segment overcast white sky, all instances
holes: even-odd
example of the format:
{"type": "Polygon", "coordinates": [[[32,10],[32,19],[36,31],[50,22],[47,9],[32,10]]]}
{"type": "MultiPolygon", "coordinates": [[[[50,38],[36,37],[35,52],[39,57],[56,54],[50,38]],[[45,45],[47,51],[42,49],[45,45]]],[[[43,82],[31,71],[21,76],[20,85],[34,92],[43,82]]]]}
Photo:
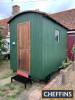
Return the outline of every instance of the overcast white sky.
{"type": "Polygon", "coordinates": [[[11,16],[12,6],[16,4],[19,5],[20,5],[21,11],[27,10],[31,10],[40,9],[38,10],[42,11],[50,13],[53,13],[62,11],[70,9],[75,8],[75,0],[0,0],[0,19],[6,18],[10,16],[11,16]]]}

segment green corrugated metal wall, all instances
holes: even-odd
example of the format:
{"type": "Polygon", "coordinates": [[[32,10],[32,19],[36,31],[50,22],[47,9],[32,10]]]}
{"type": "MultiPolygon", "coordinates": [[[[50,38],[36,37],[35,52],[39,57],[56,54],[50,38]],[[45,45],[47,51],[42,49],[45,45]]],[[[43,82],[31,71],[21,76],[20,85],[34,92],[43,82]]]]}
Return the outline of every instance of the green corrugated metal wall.
{"type": "Polygon", "coordinates": [[[42,34],[43,38],[42,40],[43,40],[42,54],[43,52],[42,56],[43,66],[42,70],[43,68],[43,74],[42,75],[43,77],[47,75],[47,74],[57,70],[60,65],[61,67],[62,62],[66,57],[66,48],[67,44],[66,46],[67,40],[66,42],[67,38],[67,34],[65,33],[67,33],[65,29],[57,24],[54,23],[54,22],[47,19],[46,18],[46,21],[44,17],[43,26],[43,36],[42,34]],[[59,30],[60,34],[59,35],[59,44],[55,39],[55,30],[59,30]]]}
{"type": "Polygon", "coordinates": [[[59,68],[57,67],[60,66],[62,62],[66,57],[66,44],[67,30],[54,22],[46,18],[40,14],[30,13],[28,14],[23,14],[17,17],[10,22],[10,32],[11,34],[10,38],[11,36],[10,42],[11,58],[11,68],[15,71],[16,71],[18,67],[17,64],[17,24],[20,23],[27,21],[30,21],[30,40],[31,38],[30,43],[30,56],[31,54],[30,60],[31,58],[30,63],[30,71],[31,69],[30,75],[31,75],[33,79],[44,79],[47,75],[53,71],[54,71],[59,68]],[[58,43],[56,42],[54,34],[56,28],[57,29],[60,31],[60,42],[58,43]],[[16,45],[12,45],[13,40],[15,43],[16,41],[16,45]]]}

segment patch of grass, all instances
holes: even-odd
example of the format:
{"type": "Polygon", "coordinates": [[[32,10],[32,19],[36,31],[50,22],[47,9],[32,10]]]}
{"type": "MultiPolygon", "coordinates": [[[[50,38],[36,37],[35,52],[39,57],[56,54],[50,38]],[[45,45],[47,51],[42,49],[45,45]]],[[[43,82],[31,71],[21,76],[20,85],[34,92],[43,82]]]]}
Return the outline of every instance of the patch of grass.
{"type": "Polygon", "coordinates": [[[13,73],[9,71],[7,72],[9,73],[7,73],[1,77],[0,78],[1,79],[7,78],[11,76],[13,76],[14,73],[13,73]]]}
{"type": "Polygon", "coordinates": [[[24,86],[20,85],[17,85],[17,83],[12,83],[14,84],[8,84],[4,86],[0,87],[0,96],[4,96],[5,98],[5,100],[16,100],[16,97],[24,90],[24,86]]]}
{"type": "Polygon", "coordinates": [[[0,65],[4,64],[3,63],[3,60],[0,59],[0,65]]]}
{"type": "Polygon", "coordinates": [[[6,86],[0,86],[0,91],[2,91],[2,92],[8,89],[9,88],[5,85],[6,86]]]}
{"type": "Polygon", "coordinates": [[[0,96],[4,96],[5,95],[1,90],[0,92],[0,96]]]}
{"type": "Polygon", "coordinates": [[[4,64],[8,62],[10,61],[6,59],[1,59],[0,57],[0,65],[4,64]]]}
{"type": "Polygon", "coordinates": [[[5,78],[9,78],[8,77],[13,75],[14,73],[11,72],[13,71],[7,70],[8,71],[4,73],[6,74],[2,73],[0,76],[0,80],[5,78]]]}
{"type": "Polygon", "coordinates": [[[6,97],[5,100],[16,100],[16,98],[14,97],[6,97]]]}

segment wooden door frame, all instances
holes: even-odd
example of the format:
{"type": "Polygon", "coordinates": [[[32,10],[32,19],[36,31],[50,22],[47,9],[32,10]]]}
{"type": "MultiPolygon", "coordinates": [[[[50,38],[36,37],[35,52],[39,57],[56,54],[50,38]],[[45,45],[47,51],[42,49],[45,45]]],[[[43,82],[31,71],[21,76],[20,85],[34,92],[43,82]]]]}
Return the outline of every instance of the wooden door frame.
{"type": "MultiPolygon", "coordinates": [[[[28,22],[29,24],[29,34],[30,32],[30,21],[25,21],[27,22],[22,22],[17,24],[17,69],[19,69],[18,60],[18,34],[19,30],[18,29],[19,25],[20,25],[24,24],[28,22]]],[[[29,63],[29,69],[28,73],[30,73],[30,60],[29,63]]],[[[29,56],[31,55],[30,53],[29,56]]],[[[31,58],[30,56],[29,58],[31,58]]],[[[31,48],[31,47],[30,46],[30,48],[31,48]]]]}

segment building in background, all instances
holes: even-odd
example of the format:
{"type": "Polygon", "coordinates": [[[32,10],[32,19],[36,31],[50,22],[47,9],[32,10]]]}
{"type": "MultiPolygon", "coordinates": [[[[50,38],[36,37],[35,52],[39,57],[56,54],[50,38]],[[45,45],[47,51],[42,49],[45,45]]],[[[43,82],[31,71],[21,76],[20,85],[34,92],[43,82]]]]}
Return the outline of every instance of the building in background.
{"type": "Polygon", "coordinates": [[[64,26],[68,29],[67,34],[68,35],[67,40],[67,55],[70,60],[74,60],[74,55],[72,51],[73,46],[75,43],[75,9],[70,9],[72,10],[69,10],[57,13],[53,14],[50,15],[50,16],[64,26]]]}
{"type": "MultiPolygon", "coordinates": [[[[66,27],[67,29],[68,38],[67,39],[68,43],[67,41],[67,54],[69,58],[69,59],[73,60],[74,56],[71,51],[73,46],[75,43],[75,9],[70,9],[72,10],[69,10],[57,13],[54,14],[50,14],[50,18],[51,17],[59,23],[66,27]]],[[[10,36],[9,27],[8,23],[7,23],[9,19],[20,12],[20,6],[16,5],[15,4],[12,8],[12,16],[11,14],[10,18],[8,18],[0,20],[0,26],[4,27],[3,28],[3,32],[2,33],[4,34],[2,34],[4,38],[4,40],[5,38],[7,42],[9,39],[9,43],[8,43],[10,46],[10,36]]],[[[38,9],[37,11],[39,12],[38,9]]]]}
{"type": "Polygon", "coordinates": [[[3,38],[7,38],[6,37],[8,34],[8,26],[7,21],[8,23],[9,18],[4,19],[0,20],[0,27],[2,27],[2,33],[1,31],[3,38]]]}
{"type": "Polygon", "coordinates": [[[5,45],[4,45],[7,50],[7,52],[2,52],[3,55],[6,56],[10,55],[10,33],[9,29],[8,20],[13,16],[19,13],[20,11],[20,7],[18,5],[14,5],[12,8],[12,15],[8,18],[0,20],[0,27],[2,27],[2,33],[1,31],[3,38],[4,43],[5,41],[5,45]]]}

